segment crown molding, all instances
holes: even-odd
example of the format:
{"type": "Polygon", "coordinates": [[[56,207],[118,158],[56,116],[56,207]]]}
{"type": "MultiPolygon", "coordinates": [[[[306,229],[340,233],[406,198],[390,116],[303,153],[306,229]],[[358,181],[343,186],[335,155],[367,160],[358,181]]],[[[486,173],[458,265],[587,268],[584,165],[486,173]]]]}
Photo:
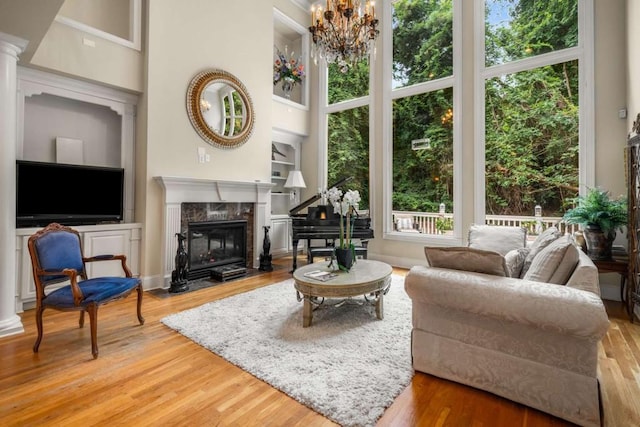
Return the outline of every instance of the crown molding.
{"type": "Polygon", "coordinates": [[[298,7],[306,12],[308,12],[313,2],[309,0],[290,0],[294,5],[298,6],[298,7]]]}

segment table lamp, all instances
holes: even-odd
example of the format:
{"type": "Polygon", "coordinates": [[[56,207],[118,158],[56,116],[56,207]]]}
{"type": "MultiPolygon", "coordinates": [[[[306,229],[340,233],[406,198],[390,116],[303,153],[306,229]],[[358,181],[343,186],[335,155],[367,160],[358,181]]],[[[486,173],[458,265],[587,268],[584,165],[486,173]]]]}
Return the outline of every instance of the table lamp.
{"type": "Polygon", "coordinates": [[[284,185],[285,188],[292,188],[291,195],[291,200],[295,199],[295,189],[300,188],[306,188],[305,182],[301,173],[301,171],[297,170],[291,170],[288,174],[287,179],[284,185]]]}

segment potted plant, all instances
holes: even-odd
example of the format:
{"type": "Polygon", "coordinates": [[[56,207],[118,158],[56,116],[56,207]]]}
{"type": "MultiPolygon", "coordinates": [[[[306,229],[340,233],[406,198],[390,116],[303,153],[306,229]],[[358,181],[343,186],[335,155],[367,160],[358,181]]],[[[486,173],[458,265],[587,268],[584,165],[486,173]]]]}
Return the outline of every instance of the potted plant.
{"type": "Polygon", "coordinates": [[[611,259],[612,253],[612,246],[617,230],[627,226],[628,220],[627,202],[625,198],[611,199],[608,191],[593,188],[588,191],[586,195],[575,198],[576,207],[567,211],[563,217],[564,221],[569,224],[577,224],[582,226],[589,257],[595,260],[611,259]]]}
{"type": "Polygon", "coordinates": [[[359,191],[355,190],[349,190],[343,195],[342,191],[332,186],[327,193],[329,201],[332,203],[334,212],[340,215],[340,223],[339,244],[334,250],[339,269],[345,271],[349,271],[355,261],[355,249],[352,240],[352,233],[351,214],[355,212],[358,208],[361,198],[359,191]]]}

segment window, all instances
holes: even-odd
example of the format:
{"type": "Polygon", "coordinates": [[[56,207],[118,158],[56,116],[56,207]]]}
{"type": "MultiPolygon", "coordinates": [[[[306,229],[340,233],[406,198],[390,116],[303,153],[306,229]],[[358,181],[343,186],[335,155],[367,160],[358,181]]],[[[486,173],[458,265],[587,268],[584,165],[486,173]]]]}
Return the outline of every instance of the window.
{"type": "Polygon", "coordinates": [[[361,197],[360,210],[368,210],[370,205],[369,182],[369,95],[369,64],[364,61],[351,68],[347,73],[342,73],[336,64],[330,64],[328,68],[328,98],[327,119],[328,123],[327,148],[328,165],[327,170],[327,184],[330,185],[346,177],[354,177],[341,189],[359,190],[361,197]]]}
{"type": "Polygon", "coordinates": [[[485,65],[488,67],[576,46],[578,45],[578,0],[553,0],[541,2],[534,0],[485,0],[485,65]]]}
{"type": "Polygon", "coordinates": [[[485,137],[486,215],[532,216],[536,205],[540,205],[544,216],[561,216],[570,199],[577,196],[579,156],[578,123],[579,109],[577,83],[578,65],[577,60],[551,66],[541,67],[488,79],[485,84],[485,137]]]}
{"type": "Polygon", "coordinates": [[[328,69],[328,104],[330,105],[368,96],[369,94],[369,64],[366,62],[361,62],[354,66],[348,71],[344,73],[340,70],[339,66],[335,64],[329,64],[328,69]]]}
{"type": "Polygon", "coordinates": [[[484,119],[479,121],[482,125],[480,145],[484,152],[484,166],[477,169],[485,175],[476,179],[484,196],[484,206],[477,206],[477,217],[491,223],[500,223],[500,216],[522,217],[523,222],[533,217],[537,205],[550,224],[562,216],[571,199],[578,195],[580,186],[589,180],[584,160],[592,146],[590,133],[586,132],[585,114],[580,107],[587,95],[580,83],[584,75],[586,29],[582,28],[579,8],[587,9],[589,3],[576,0],[556,0],[545,2],[529,0],[485,0],[484,31],[484,65],[480,70],[484,119]]]}
{"type": "Polygon", "coordinates": [[[369,106],[363,106],[329,114],[329,141],[328,160],[330,167],[328,171],[328,180],[330,184],[336,182],[345,177],[354,177],[349,182],[345,184],[345,188],[359,191],[361,198],[359,209],[364,210],[369,209],[369,106]]]}
{"type": "Polygon", "coordinates": [[[392,116],[392,166],[391,203],[393,228],[399,233],[406,233],[407,227],[398,227],[397,222],[408,217],[413,224],[409,231],[427,235],[453,233],[454,183],[454,90],[454,59],[453,0],[399,0],[392,3],[393,51],[392,116]]]}
{"type": "MultiPolygon", "coordinates": [[[[419,231],[424,233],[437,234],[452,230],[452,221],[445,221],[445,213],[453,210],[453,88],[448,88],[393,100],[393,210],[396,215],[412,215],[419,231]],[[439,208],[442,203],[444,212],[439,208]]],[[[453,218],[447,214],[446,219],[453,218]]]]}
{"type": "Polygon", "coordinates": [[[409,241],[449,240],[451,244],[463,243],[462,231],[471,223],[499,223],[497,217],[509,216],[509,225],[524,225],[533,218],[536,206],[540,206],[544,217],[559,218],[579,189],[594,185],[593,97],[593,56],[593,0],[396,0],[384,3],[378,52],[370,71],[367,63],[345,74],[331,67],[320,80],[327,88],[327,97],[320,109],[321,140],[328,143],[320,150],[321,176],[340,178],[348,171],[356,175],[360,190],[372,198],[382,193],[383,237],[409,241]],[[399,217],[411,232],[401,231],[396,223],[399,217]],[[377,168],[368,172],[361,168],[369,163],[377,168]],[[375,187],[365,191],[369,179],[375,187]]]}
{"type": "Polygon", "coordinates": [[[392,3],[393,55],[394,87],[408,86],[453,75],[453,0],[399,0],[392,3]]]}

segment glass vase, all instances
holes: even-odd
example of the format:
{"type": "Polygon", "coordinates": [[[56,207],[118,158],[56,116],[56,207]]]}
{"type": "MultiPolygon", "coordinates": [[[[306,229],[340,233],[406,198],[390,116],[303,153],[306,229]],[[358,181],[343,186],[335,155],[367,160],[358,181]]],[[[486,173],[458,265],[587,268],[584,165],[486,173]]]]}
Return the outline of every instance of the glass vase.
{"type": "Polygon", "coordinates": [[[291,95],[295,82],[296,81],[289,77],[285,77],[283,80],[282,85],[283,94],[286,99],[290,99],[291,95]]]}

